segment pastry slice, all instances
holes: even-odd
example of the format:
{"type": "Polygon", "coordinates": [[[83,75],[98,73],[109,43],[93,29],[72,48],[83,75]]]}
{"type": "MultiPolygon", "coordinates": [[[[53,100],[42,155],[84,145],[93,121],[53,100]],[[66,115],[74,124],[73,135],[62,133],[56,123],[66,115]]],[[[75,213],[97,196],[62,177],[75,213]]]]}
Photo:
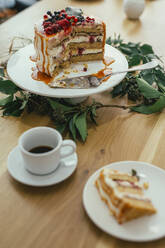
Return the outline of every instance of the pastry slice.
{"type": "Polygon", "coordinates": [[[153,205],[150,199],[144,196],[144,189],[140,184],[137,176],[133,176],[127,173],[122,173],[116,170],[108,169],[103,169],[100,173],[95,183],[101,198],[107,205],[109,209],[116,219],[120,225],[125,222],[142,216],[155,214],[156,210],[153,205]]]}

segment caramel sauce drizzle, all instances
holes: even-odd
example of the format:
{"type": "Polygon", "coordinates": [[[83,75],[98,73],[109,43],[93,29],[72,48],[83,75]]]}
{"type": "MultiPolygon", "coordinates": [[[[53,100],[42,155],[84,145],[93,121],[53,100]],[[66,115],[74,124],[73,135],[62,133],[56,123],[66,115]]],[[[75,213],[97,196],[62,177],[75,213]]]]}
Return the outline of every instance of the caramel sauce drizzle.
{"type": "MultiPolygon", "coordinates": [[[[105,48],[106,34],[106,26],[104,22],[102,22],[103,26],[104,33],[103,37],[102,46],[103,54],[103,58],[102,60],[105,66],[105,68],[101,70],[94,74],[91,74],[94,76],[100,79],[101,78],[105,76],[106,76],[106,70],[111,68],[107,68],[107,66],[108,66],[114,62],[115,61],[109,61],[111,62],[107,63],[104,57],[105,48]]],[[[103,82],[108,80],[110,77],[109,75],[108,77],[106,77],[103,81],[103,82]]]]}
{"type": "Polygon", "coordinates": [[[47,65],[47,72],[50,76],[49,67],[49,58],[47,48],[48,50],[48,42],[46,42],[46,51],[45,52],[48,60],[47,65]]]}
{"type": "MultiPolygon", "coordinates": [[[[107,74],[111,72],[111,69],[110,68],[106,68],[105,66],[105,68],[101,70],[94,74],[91,74],[94,76],[100,79],[107,75],[107,74]]],[[[103,82],[107,81],[111,76],[112,75],[108,76],[103,80],[101,81],[103,82]]]]}
{"type": "Polygon", "coordinates": [[[37,61],[37,57],[31,56],[30,55],[30,59],[32,62],[36,62],[37,61]]]}
{"type": "Polygon", "coordinates": [[[32,79],[39,81],[41,81],[47,84],[48,84],[53,81],[53,79],[55,78],[51,77],[45,73],[39,71],[38,68],[34,67],[32,69],[32,75],[31,73],[32,79]]]}
{"type": "Polygon", "coordinates": [[[104,60],[104,56],[105,48],[106,34],[106,26],[104,22],[102,22],[103,26],[104,34],[102,43],[103,55],[103,62],[104,60]]]}
{"type": "Polygon", "coordinates": [[[44,50],[43,39],[41,39],[41,51],[43,56],[43,60],[42,69],[43,73],[45,73],[45,61],[44,50]]]}

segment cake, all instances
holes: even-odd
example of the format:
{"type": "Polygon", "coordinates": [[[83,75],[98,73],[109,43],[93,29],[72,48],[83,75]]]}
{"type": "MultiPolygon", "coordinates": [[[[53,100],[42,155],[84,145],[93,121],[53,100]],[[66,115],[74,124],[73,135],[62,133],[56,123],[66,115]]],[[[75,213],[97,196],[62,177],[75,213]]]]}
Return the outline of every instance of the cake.
{"type": "Polygon", "coordinates": [[[157,212],[153,205],[150,199],[147,198],[144,194],[144,190],[142,186],[138,181],[138,177],[132,175],[128,173],[122,173],[116,170],[107,169],[103,169],[100,173],[96,181],[96,186],[98,190],[99,194],[101,198],[107,205],[110,211],[115,217],[119,224],[121,224],[132,219],[146,215],[151,215],[157,212]]]}
{"type": "MultiPolygon", "coordinates": [[[[104,55],[105,35],[105,26],[104,22],[94,17],[84,15],[81,9],[76,8],[72,7],[68,7],[64,9],[53,13],[49,11],[44,15],[43,20],[41,20],[35,25],[35,29],[34,46],[36,54],[32,59],[36,62],[36,66],[39,71],[44,73],[52,77],[57,76],[61,69],[69,67],[71,63],[83,61],[103,60],[104,55]]],[[[84,70],[88,70],[85,67],[84,70]]]]}

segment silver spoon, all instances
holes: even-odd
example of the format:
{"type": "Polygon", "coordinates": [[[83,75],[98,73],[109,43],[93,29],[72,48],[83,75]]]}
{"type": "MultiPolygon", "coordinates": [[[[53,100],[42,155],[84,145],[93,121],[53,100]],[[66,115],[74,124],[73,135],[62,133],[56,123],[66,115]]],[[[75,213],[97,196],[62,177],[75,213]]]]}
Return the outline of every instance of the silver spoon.
{"type": "Polygon", "coordinates": [[[145,64],[133,67],[126,70],[119,71],[115,71],[108,74],[101,78],[97,78],[96,76],[90,75],[83,76],[79,77],[68,78],[60,80],[56,80],[56,81],[50,83],[49,86],[55,88],[73,88],[71,89],[78,88],[85,89],[93,87],[98,87],[104,79],[110,76],[111,76],[122,73],[137,71],[140,71],[155,68],[158,64],[158,60],[156,59],[152,60],[152,61],[145,64]]]}

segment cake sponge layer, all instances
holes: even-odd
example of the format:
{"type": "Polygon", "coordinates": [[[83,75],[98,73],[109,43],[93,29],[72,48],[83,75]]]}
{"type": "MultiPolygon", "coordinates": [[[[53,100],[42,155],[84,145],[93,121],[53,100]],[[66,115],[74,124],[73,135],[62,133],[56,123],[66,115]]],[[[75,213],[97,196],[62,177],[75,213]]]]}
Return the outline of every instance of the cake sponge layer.
{"type": "Polygon", "coordinates": [[[136,180],[134,176],[124,173],[117,172],[113,170],[107,170],[107,169],[100,172],[99,176],[96,181],[96,186],[100,195],[101,199],[105,201],[109,208],[109,209],[113,214],[117,220],[119,224],[121,224],[132,219],[142,216],[147,215],[151,215],[157,212],[153,205],[150,199],[144,196],[143,187],[139,184],[138,179],[136,180]]]}
{"type": "Polygon", "coordinates": [[[71,62],[83,62],[90,61],[99,60],[103,59],[103,53],[98,53],[96,54],[90,54],[82,55],[72,56],[71,58],[71,62]]]}

